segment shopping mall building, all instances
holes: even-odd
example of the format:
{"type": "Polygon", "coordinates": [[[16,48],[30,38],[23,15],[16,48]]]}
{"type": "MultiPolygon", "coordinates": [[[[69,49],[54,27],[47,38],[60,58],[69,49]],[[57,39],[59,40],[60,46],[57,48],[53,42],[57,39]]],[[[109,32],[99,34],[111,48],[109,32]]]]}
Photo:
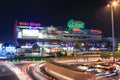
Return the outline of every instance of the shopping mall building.
{"type": "Polygon", "coordinates": [[[14,42],[22,48],[32,48],[33,44],[36,43],[40,46],[46,49],[46,52],[54,52],[59,50],[68,51],[73,51],[73,49],[75,42],[79,42],[79,43],[81,47],[80,51],[84,51],[86,50],[85,46],[89,46],[89,50],[105,50],[106,43],[108,42],[107,40],[103,40],[102,37],[102,32],[101,30],[87,29],[83,28],[85,27],[85,23],[81,21],[77,21],[71,20],[67,22],[67,30],[60,30],[56,27],[52,26],[43,26],[39,23],[27,22],[16,21],[16,23],[14,29],[14,42]]]}

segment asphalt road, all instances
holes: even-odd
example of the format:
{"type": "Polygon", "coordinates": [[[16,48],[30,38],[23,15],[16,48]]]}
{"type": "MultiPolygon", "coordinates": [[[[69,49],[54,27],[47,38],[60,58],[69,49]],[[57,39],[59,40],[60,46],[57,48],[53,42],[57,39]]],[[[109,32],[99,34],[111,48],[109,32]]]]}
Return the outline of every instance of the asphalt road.
{"type": "Polygon", "coordinates": [[[13,73],[15,72],[12,72],[9,68],[4,65],[0,64],[0,80],[18,80],[20,79],[16,76],[17,75],[13,73]]]}

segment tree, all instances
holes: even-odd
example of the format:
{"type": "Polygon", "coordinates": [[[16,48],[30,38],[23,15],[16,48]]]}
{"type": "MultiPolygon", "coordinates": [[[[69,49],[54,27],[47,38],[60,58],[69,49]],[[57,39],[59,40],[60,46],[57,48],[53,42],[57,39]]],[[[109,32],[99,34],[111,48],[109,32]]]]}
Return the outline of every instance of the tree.
{"type": "Polygon", "coordinates": [[[86,42],[86,44],[84,46],[85,50],[88,51],[89,51],[90,47],[88,44],[90,43],[86,42]]]}
{"type": "Polygon", "coordinates": [[[120,58],[120,52],[115,52],[114,55],[115,60],[116,59],[120,58]]]}
{"type": "Polygon", "coordinates": [[[38,52],[40,48],[40,47],[36,42],[32,47],[33,50],[38,52]]]}
{"type": "Polygon", "coordinates": [[[31,53],[31,49],[25,49],[26,54],[27,53],[31,53]]]}
{"type": "Polygon", "coordinates": [[[8,47],[9,45],[9,43],[5,43],[1,46],[8,47]]]}
{"type": "Polygon", "coordinates": [[[106,42],[106,43],[105,47],[109,50],[112,50],[112,43],[110,42],[106,42]]]}
{"type": "Polygon", "coordinates": [[[80,43],[78,42],[76,42],[74,46],[75,51],[77,52],[80,48],[80,43]]]}
{"type": "Polygon", "coordinates": [[[118,43],[118,45],[117,50],[120,51],[120,43],[118,43]]]}

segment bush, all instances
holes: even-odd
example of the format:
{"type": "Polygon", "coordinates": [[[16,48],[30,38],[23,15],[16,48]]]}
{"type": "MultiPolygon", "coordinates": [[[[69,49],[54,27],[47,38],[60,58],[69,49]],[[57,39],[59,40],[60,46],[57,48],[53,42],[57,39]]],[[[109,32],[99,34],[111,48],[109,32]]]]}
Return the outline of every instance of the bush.
{"type": "Polygon", "coordinates": [[[40,60],[44,60],[52,57],[53,56],[21,56],[23,57],[19,56],[14,57],[16,58],[11,59],[11,61],[14,60],[20,60],[18,61],[23,60],[29,60],[27,61],[38,60],[36,61],[40,60]]]}
{"type": "Polygon", "coordinates": [[[65,56],[67,56],[67,52],[63,53],[59,51],[59,52],[56,53],[58,57],[65,56]]]}
{"type": "Polygon", "coordinates": [[[102,62],[102,60],[100,59],[98,59],[97,62],[102,62]]]}

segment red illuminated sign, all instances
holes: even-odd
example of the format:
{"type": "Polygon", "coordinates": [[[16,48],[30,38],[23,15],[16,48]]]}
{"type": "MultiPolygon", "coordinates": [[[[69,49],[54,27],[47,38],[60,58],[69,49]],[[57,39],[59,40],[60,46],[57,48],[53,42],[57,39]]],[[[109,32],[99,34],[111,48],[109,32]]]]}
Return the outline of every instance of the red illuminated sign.
{"type": "Polygon", "coordinates": [[[18,24],[21,26],[41,26],[41,24],[39,23],[27,22],[19,22],[18,24]]]}
{"type": "Polygon", "coordinates": [[[75,28],[71,29],[74,31],[78,31],[79,33],[80,29],[81,28],[75,28]]]}
{"type": "Polygon", "coordinates": [[[97,33],[102,33],[101,30],[91,30],[91,32],[97,32],[95,33],[99,32],[97,33]]]}

